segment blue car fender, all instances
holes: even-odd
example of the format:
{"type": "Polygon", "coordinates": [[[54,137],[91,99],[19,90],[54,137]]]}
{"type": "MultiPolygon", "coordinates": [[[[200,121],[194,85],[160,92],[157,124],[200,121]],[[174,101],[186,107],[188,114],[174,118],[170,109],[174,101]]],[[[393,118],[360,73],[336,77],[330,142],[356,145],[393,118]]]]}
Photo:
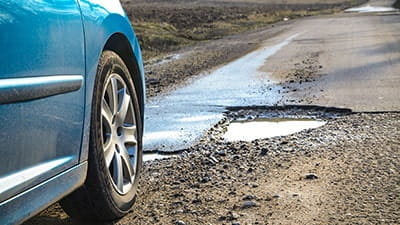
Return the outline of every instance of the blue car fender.
{"type": "Polygon", "coordinates": [[[123,59],[130,70],[136,85],[136,91],[138,95],[142,113],[141,112],[143,122],[143,116],[145,96],[145,85],[143,64],[141,56],[141,52],[138,41],[132,28],[130,22],[118,0],[109,0],[105,1],[99,0],[78,0],[81,9],[85,40],[86,71],[85,82],[86,93],[85,106],[84,129],[80,162],[87,161],[88,153],[89,137],[90,127],[91,107],[93,92],[98,63],[103,50],[108,49],[116,51],[123,59]]]}

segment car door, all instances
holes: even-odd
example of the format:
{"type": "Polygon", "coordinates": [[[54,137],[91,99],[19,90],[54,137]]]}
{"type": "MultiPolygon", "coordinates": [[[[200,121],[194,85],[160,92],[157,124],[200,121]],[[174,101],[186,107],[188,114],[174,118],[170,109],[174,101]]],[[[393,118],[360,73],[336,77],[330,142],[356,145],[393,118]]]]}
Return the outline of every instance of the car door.
{"type": "Polygon", "coordinates": [[[84,35],[80,11],[76,0],[32,0],[16,1],[0,0],[0,139],[0,202],[10,198],[18,193],[36,185],[78,163],[81,144],[84,109],[84,88],[83,77],[85,73],[84,52],[84,35]]]}

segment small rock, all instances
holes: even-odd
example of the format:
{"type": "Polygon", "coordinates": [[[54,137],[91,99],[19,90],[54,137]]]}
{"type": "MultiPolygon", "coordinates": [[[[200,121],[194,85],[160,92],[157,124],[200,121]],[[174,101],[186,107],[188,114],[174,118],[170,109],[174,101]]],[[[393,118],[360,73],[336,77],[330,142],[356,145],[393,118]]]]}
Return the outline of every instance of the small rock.
{"type": "Polygon", "coordinates": [[[174,212],[179,213],[184,213],[184,210],[182,209],[178,209],[174,212]]]}
{"type": "Polygon", "coordinates": [[[193,199],[192,202],[194,204],[203,202],[200,200],[202,199],[195,198],[197,199],[193,199]]]}
{"type": "Polygon", "coordinates": [[[217,219],[220,221],[223,221],[227,219],[227,217],[225,216],[221,216],[217,219]]]}
{"type": "Polygon", "coordinates": [[[220,151],[219,151],[216,153],[220,156],[226,156],[226,151],[222,150],[220,151]]]}
{"type": "Polygon", "coordinates": [[[278,194],[276,194],[271,197],[275,198],[280,198],[280,195],[278,194]]]}
{"type": "Polygon", "coordinates": [[[206,183],[210,181],[211,179],[208,177],[205,177],[201,178],[200,182],[202,183],[206,183]]]}
{"type": "Polygon", "coordinates": [[[231,158],[234,160],[239,160],[240,158],[240,156],[239,155],[235,155],[231,158]]]}
{"type": "Polygon", "coordinates": [[[234,195],[234,197],[237,193],[235,191],[231,191],[227,194],[230,195],[234,195]]]}
{"type": "Polygon", "coordinates": [[[308,173],[310,174],[306,174],[305,177],[306,180],[313,180],[318,179],[318,176],[317,175],[313,173],[308,173]]]}
{"type": "Polygon", "coordinates": [[[200,184],[198,183],[196,183],[192,185],[191,184],[192,188],[200,188],[200,184]]]}
{"type": "Polygon", "coordinates": [[[243,196],[243,200],[252,200],[256,199],[256,196],[254,195],[249,194],[250,195],[246,195],[244,198],[243,196]]]}
{"type": "Polygon", "coordinates": [[[240,208],[242,209],[246,209],[256,207],[257,205],[257,203],[253,201],[245,201],[241,206],[240,208]]]}
{"type": "Polygon", "coordinates": [[[214,163],[218,163],[219,161],[213,156],[209,156],[209,157],[214,163]]]}
{"type": "Polygon", "coordinates": [[[234,212],[230,212],[229,215],[229,219],[231,220],[235,220],[239,218],[239,215],[234,212]]]}
{"type": "Polygon", "coordinates": [[[232,222],[232,225],[240,225],[240,223],[238,222],[232,222]]]}
{"type": "Polygon", "coordinates": [[[179,221],[176,222],[176,225],[186,225],[184,221],[179,220],[179,221]]]}
{"type": "Polygon", "coordinates": [[[266,148],[262,148],[260,154],[260,156],[264,156],[268,153],[268,149],[266,148]]]}
{"type": "Polygon", "coordinates": [[[259,185],[257,183],[253,183],[251,186],[253,187],[251,188],[257,188],[259,185]]]}

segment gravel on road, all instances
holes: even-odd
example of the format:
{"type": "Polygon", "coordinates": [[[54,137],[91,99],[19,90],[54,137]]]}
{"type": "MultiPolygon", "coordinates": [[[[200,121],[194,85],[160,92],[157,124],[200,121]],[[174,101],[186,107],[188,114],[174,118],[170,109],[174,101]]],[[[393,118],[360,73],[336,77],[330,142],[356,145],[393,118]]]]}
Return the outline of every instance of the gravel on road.
{"type": "MultiPolygon", "coordinates": [[[[225,118],[208,131],[203,140],[176,158],[163,159],[145,163],[140,185],[139,196],[132,212],[114,224],[280,224],[394,224],[400,221],[400,143],[400,113],[351,113],[345,110],[334,113],[322,110],[284,109],[252,109],[228,111],[225,118]],[[228,124],[234,119],[249,120],[266,116],[274,117],[317,118],[327,121],[327,125],[286,136],[261,139],[250,142],[226,142],[222,136],[228,124]]],[[[26,224],[74,224],[56,204],[26,224]]]]}

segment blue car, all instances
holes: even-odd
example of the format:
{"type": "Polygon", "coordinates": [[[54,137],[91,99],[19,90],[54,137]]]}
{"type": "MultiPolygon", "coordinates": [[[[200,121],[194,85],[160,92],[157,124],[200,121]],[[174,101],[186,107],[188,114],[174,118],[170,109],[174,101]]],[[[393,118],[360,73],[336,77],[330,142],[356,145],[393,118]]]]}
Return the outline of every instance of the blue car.
{"type": "Polygon", "coordinates": [[[64,209],[72,218],[85,221],[107,221],[122,217],[130,210],[135,201],[142,160],[143,115],[145,98],[143,65],[139,45],[130,23],[118,0],[30,0],[20,1],[0,0],[0,148],[0,224],[19,224],[59,200],[64,209]]]}

